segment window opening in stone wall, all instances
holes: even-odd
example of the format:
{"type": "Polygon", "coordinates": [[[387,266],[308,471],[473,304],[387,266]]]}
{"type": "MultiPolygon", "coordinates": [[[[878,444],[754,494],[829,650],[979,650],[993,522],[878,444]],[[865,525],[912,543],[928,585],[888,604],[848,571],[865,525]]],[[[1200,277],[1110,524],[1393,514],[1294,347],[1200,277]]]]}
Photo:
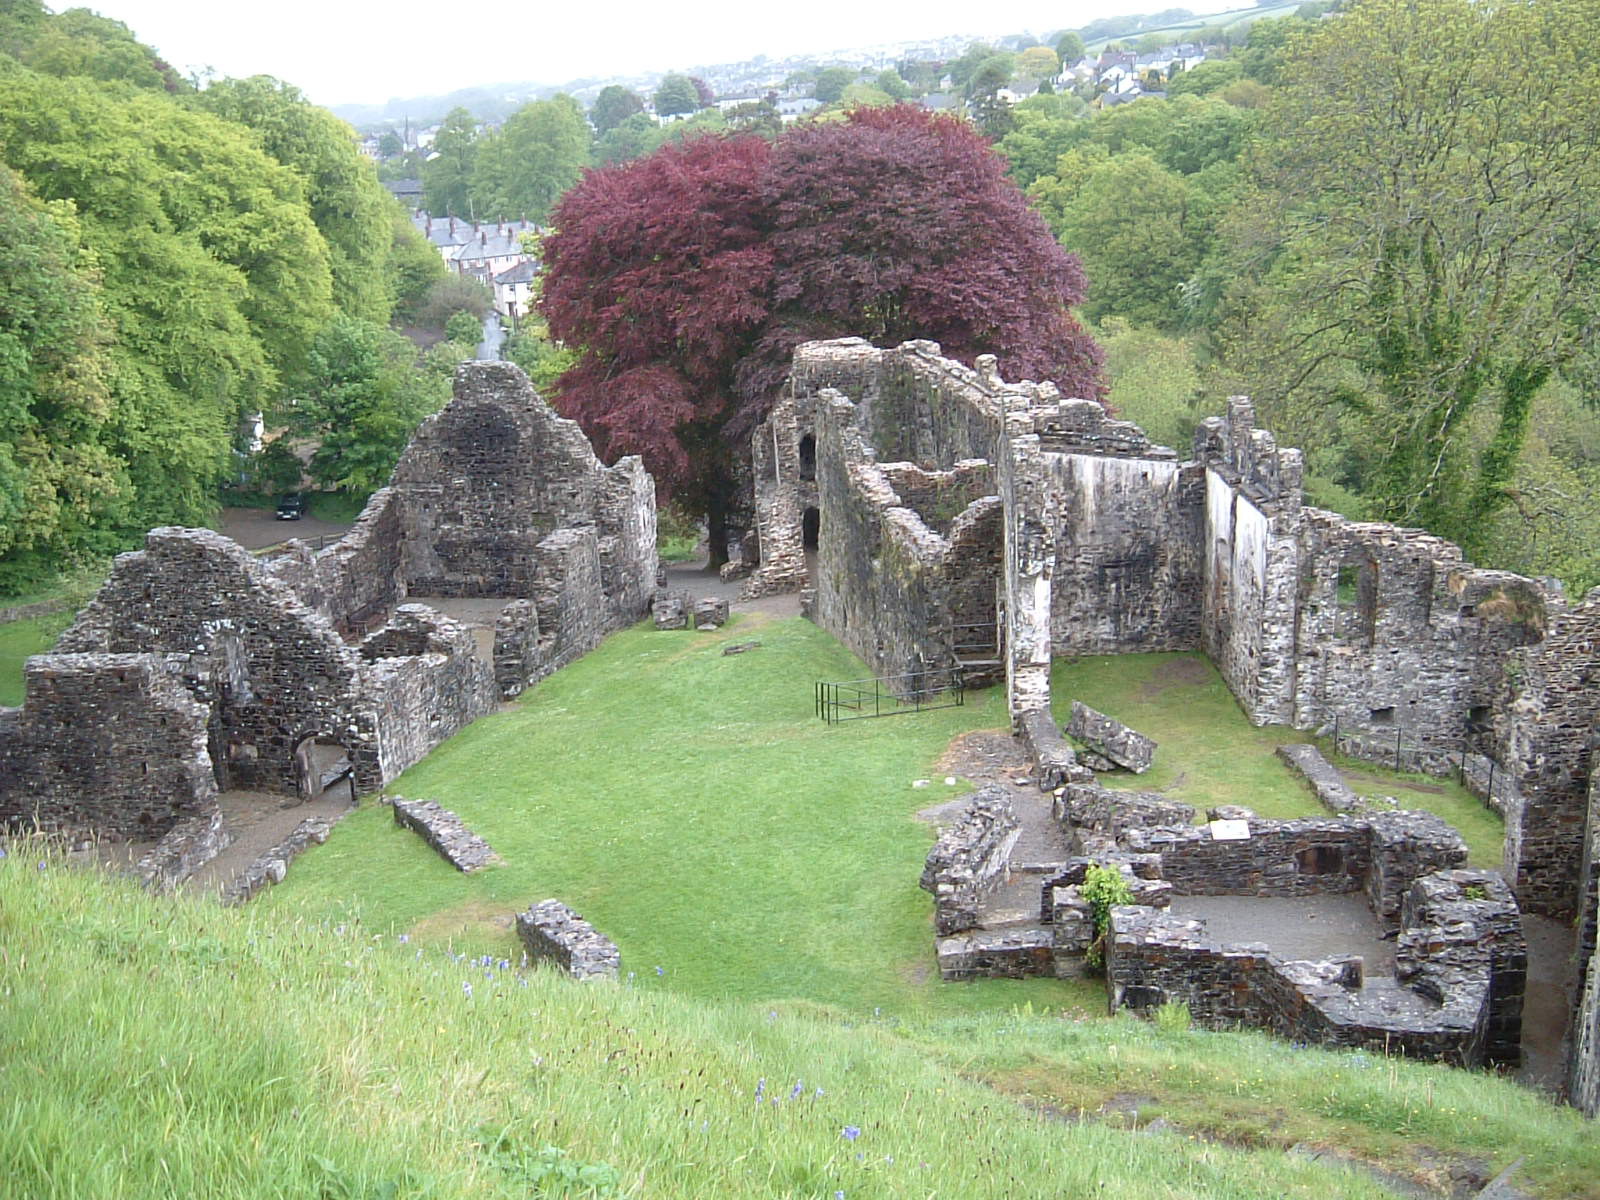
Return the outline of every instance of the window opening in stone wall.
{"type": "Polygon", "coordinates": [[[817,551],[819,544],[820,516],[817,507],[809,507],[803,512],[802,523],[803,546],[807,551],[817,551]]]}
{"type": "Polygon", "coordinates": [[[799,478],[803,481],[810,481],[815,479],[816,454],[815,445],[815,437],[809,433],[800,438],[799,447],[799,478]]]}
{"type": "Polygon", "coordinates": [[[1380,726],[1393,726],[1395,722],[1395,708],[1391,706],[1369,709],[1369,724],[1380,726]]]}
{"type": "Polygon", "coordinates": [[[1311,845],[1295,852],[1296,870],[1298,874],[1320,876],[1344,874],[1344,853],[1341,847],[1329,845],[1311,845]]]}
{"type": "Polygon", "coordinates": [[[1378,565],[1370,560],[1343,563],[1340,567],[1336,583],[1337,614],[1336,635],[1371,646],[1375,638],[1378,591],[1378,565]]]}

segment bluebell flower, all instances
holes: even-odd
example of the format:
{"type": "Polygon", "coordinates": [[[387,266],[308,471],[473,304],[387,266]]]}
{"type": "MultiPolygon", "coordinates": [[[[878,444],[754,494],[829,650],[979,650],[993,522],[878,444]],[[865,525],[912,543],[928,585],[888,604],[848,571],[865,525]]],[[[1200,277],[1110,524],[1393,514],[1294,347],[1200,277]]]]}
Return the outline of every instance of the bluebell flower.
{"type": "Polygon", "coordinates": [[[861,1132],[860,1128],[852,1125],[846,1125],[842,1130],[842,1135],[846,1141],[854,1141],[859,1137],[861,1132]]]}
{"type": "Polygon", "coordinates": [[[469,998],[473,995],[471,983],[467,981],[463,981],[462,985],[465,996],[469,998]]]}

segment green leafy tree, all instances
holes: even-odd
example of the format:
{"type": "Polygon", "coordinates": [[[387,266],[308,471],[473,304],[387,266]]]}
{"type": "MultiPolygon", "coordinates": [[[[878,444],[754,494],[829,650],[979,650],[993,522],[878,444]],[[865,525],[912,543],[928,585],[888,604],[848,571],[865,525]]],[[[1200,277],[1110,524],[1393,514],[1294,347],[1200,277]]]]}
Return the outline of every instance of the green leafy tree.
{"type": "Polygon", "coordinates": [[[393,158],[403,153],[404,146],[399,134],[391,130],[386,130],[379,137],[377,149],[381,159],[393,158]]]}
{"type": "Polygon", "coordinates": [[[1190,223],[1190,192],[1185,180],[1142,151],[1121,154],[1096,164],[1080,179],[1071,201],[1061,208],[1057,223],[1061,243],[1080,257],[1089,280],[1088,298],[1082,310],[1092,322],[1112,312],[1137,324],[1173,328],[1182,320],[1179,288],[1198,268],[1203,239],[1190,223]]]}
{"type": "Polygon", "coordinates": [[[666,141],[667,131],[646,114],[638,113],[625,119],[598,139],[593,154],[600,165],[612,165],[628,161],[652,152],[666,141]]]}
{"type": "Polygon", "coordinates": [[[335,305],[345,313],[381,323],[389,320],[393,292],[388,278],[394,202],[359,149],[353,129],[326,110],[309,103],[296,88],[265,75],[250,78],[213,81],[195,100],[202,108],[253,130],[262,149],[303,178],[311,217],[328,246],[335,305]]]}
{"type": "Polygon", "coordinates": [[[467,311],[459,311],[450,315],[445,324],[445,333],[448,340],[475,348],[481,339],[482,327],[480,318],[467,311]]]}
{"type": "Polygon", "coordinates": [[[1078,62],[1084,57],[1086,52],[1083,39],[1078,33],[1069,30],[1062,33],[1056,40],[1055,49],[1062,63],[1070,65],[1078,62]]]}
{"type": "Polygon", "coordinates": [[[111,335],[91,257],[80,247],[80,230],[70,205],[60,202],[47,207],[32,196],[21,179],[0,164],[0,591],[8,591],[93,542],[94,531],[117,520],[129,489],[123,468],[105,442],[112,404],[107,344],[111,335]]]}
{"type": "Polygon", "coordinates": [[[692,80],[686,75],[672,73],[664,76],[653,97],[657,114],[664,117],[693,113],[701,107],[698,92],[692,80]]]}
{"type": "Polygon", "coordinates": [[[73,8],[39,22],[26,22],[31,34],[17,43],[14,52],[20,61],[40,73],[60,77],[81,77],[105,82],[127,84],[146,90],[172,92],[187,90],[185,82],[146,45],[140,44],[124,23],[98,15],[85,8],[73,8]]]}
{"type": "Polygon", "coordinates": [[[113,330],[106,444],[127,465],[137,523],[198,523],[211,511],[216,482],[226,473],[242,415],[262,408],[275,392],[280,373],[298,368],[311,339],[332,312],[328,250],[307,213],[301,178],[257,149],[248,130],[205,113],[187,111],[160,93],[104,89],[88,80],[59,80],[15,69],[0,73],[0,154],[46,201],[69,200],[76,206],[83,244],[96,255],[113,330]]]}
{"type": "Polygon", "coordinates": [[[321,487],[356,493],[369,492],[383,486],[418,422],[445,403],[449,386],[437,373],[416,370],[414,346],[404,337],[366,321],[340,315],[315,338],[304,371],[290,397],[289,426],[298,435],[318,440],[307,472],[321,487]]]}
{"type": "Polygon", "coordinates": [[[847,88],[857,81],[858,73],[852,69],[841,67],[828,67],[817,72],[814,88],[814,97],[825,104],[839,101],[847,88]]]}
{"type": "Polygon", "coordinates": [[[1261,399],[1269,420],[1323,443],[1338,411],[1358,415],[1362,450],[1353,480],[1386,518],[1422,524],[1475,550],[1490,517],[1507,502],[1535,394],[1554,373],[1584,360],[1600,313],[1600,258],[1595,216],[1600,198],[1593,148],[1600,143],[1600,78],[1591,68],[1587,36],[1595,15],[1592,0],[1541,0],[1518,6],[1482,6],[1466,0],[1366,0],[1288,45],[1283,87],[1266,115],[1267,142],[1252,160],[1251,191],[1232,227],[1240,271],[1224,337],[1229,360],[1261,399]],[[1540,71],[1525,70],[1530,46],[1540,47],[1540,71]],[[1476,446],[1470,434],[1481,412],[1486,429],[1476,446]]]}
{"type": "Polygon", "coordinates": [[[458,107],[449,112],[435,135],[432,156],[424,162],[421,177],[424,187],[424,207],[435,216],[471,217],[471,193],[474,177],[479,138],[477,121],[467,109],[458,107]]]}
{"type": "Polygon", "coordinates": [[[449,272],[440,255],[428,240],[421,236],[405,213],[395,206],[390,215],[389,285],[391,293],[391,310],[396,319],[404,321],[414,320],[430,289],[447,277],[449,272]]]}
{"type": "Polygon", "coordinates": [[[909,99],[912,95],[912,90],[909,84],[893,69],[887,69],[879,73],[875,81],[875,87],[896,102],[909,99]]]}
{"type": "Polygon", "coordinates": [[[644,112],[643,102],[635,92],[619,85],[608,85],[599,92],[590,111],[589,117],[597,136],[602,136],[614,129],[629,117],[644,112]]]}
{"type": "Polygon", "coordinates": [[[1186,458],[1199,420],[1208,413],[1205,407],[1202,376],[1198,364],[1199,348],[1194,339],[1168,335],[1153,329],[1135,327],[1122,317],[1110,317],[1097,329],[1097,340],[1105,352],[1105,370],[1109,381],[1108,406],[1121,417],[1139,424],[1157,443],[1173,447],[1186,458]]]}
{"type": "Polygon", "coordinates": [[[480,139],[471,193],[474,212],[482,220],[542,219],[559,196],[573,184],[590,160],[591,132],[580,105],[569,95],[559,94],[551,99],[533,102],[516,111],[500,129],[480,139]]]}
{"type": "Polygon", "coordinates": [[[1055,75],[1060,70],[1060,60],[1055,50],[1045,46],[1035,46],[1021,52],[1015,59],[1015,72],[1018,77],[1036,80],[1041,80],[1055,75]]]}

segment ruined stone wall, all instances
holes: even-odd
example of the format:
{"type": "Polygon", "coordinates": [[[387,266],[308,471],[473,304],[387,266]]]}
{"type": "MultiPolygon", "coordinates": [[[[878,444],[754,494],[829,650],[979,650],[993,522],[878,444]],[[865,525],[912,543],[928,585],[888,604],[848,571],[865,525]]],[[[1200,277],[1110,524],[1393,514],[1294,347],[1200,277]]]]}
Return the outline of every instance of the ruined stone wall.
{"type": "Polygon", "coordinates": [[[284,551],[268,560],[269,570],[290,585],[307,605],[324,615],[341,635],[357,631],[404,600],[403,527],[399,498],[391,487],[374,492],[354,526],[334,544],[316,553],[298,541],[290,541],[284,551]]]}
{"type": "Polygon", "coordinates": [[[943,571],[948,542],[926,526],[915,512],[903,504],[860,436],[854,405],[841,394],[825,390],[816,400],[818,488],[824,517],[819,533],[819,574],[815,607],[817,621],[857,653],[877,675],[906,675],[955,665],[943,571]]]}
{"type": "Polygon", "coordinates": [[[426,756],[438,744],[497,707],[499,695],[492,668],[478,657],[472,634],[460,624],[423,605],[403,605],[396,609],[389,624],[362,643],[359,650],[364,661],[359,682],[363,694],[369,697],[377,717],[382,778],[389,781],[426,756]]]}
{"type": "Polygon", "coordinates": [[[948,470],[925,469],[909,462],[879,462],[879,469],[902,503],[916,512],[926,526],[946,536],[956,518],[975,502],[994,493],[994,471],[986,459],[965,459],[957,462],[948,470]]]}
{"type": "Polygon", "coordinates": [[[1009,795],[1003,788],[988,786],[973,795],[958,821],[942,833],[927,857],[919,885],[934,896],[936,933],[941,937],[977,927],[979,902],[985,891],[1007,867],[1012,849],[1020,836],[1020,826],[1009,795]]]}
{"type": "Polygon", "coordinates": [[[1325,963],[1286,961],[1270,953],[1264,944],[1220,944],[1207,937],[1202,922],[1180,918],[1154,908],[1123,906],[1112,909],[1112,930],[1107,949],[1107,979],[1113,1006],[1148,1011],[1168,1001],[1187,1004],[1192,1020],[1206,1028],[1227,1029],[1243,1025],[1266,1029],[1293,1042],[1357,1048],[1474,1066],[1484,1061],[1490,1010],[1491,963],[1488,951],[1443,1001],[1400,987],[1361,989],[1359,971],[1338,958],[1325,963]]]}
{"type": "Polygon", "coordinates": [[[377,717],[361,686],[361,657],[338,637],[326,618],[303,603],[291,587],[234,542],[210,531],[163,527],[149,532],[144,550],[118,556],[106,582],[56,647],[65,652],[156,653],[186,656],[181,669],[190,692],[211,710],[210,749],[229,786],[295,792],[294,749],[306,737],[321,736],[341,744],[350,756],[359,789],[374,789],[382,784],[377,717]]]}
{"type": "Polygon", "coordinates": [[[1418,763],[1439,774],[1459,762],[1472,723],[1485,724],[1510,651],[1540,638],[1546,617],[1546,596],[1537,582],[1504,572],[1480,570],[1462,562],[1459,547],[1421,531],[1380,524],[1350,522],[1335,514],[1308,509],[1304,526],[1297,634],[1295,725],[1317,729],[1337,723],[1340,733],[1391,747],[1397,733],[1418,763]]]}
{"type": "Polygon", "coordinates": [[[216,811],[217,788],[207,753],[206,710],[191,698],[169,663],[154,653],[59,653],[29,658],[25,668],[25,703],[21,709],[0,709],[0,827],[68,832],[94,832],[114,838],[155,839],[186,819],[207,822],[216,811]]]}
{"type": "Polygon", "coordinates": [[[1463,865],[1468,852],[1461,836],[1439,818],[1425,812],[1399,811],[1360,816],[1277,820],[1249,819],[1247,839],[1217,840],[1210,827],[1130,827],[1123,831],[1122,844],[1129,852],[1161,854],[1162,874],[1180,895],[1310,896],[1319,894],[1364,891],[1375,915],[1392,929],[1398,924],[1403,896],[1422,875],[1463,865]]]}
{"type": "Polygon", "coordinates": [[[1022,405],[1008,405],[1008,436],[1003,440],[997,474],[1004,515],[1004,546],[1005,646],[1007,701],[1014,728],[1027,731],[1030,751],[1038,762],[1044,754],[1057,761],[1066,747],[1058,732],[1052,737],[1050,674],[1053,653],[1052,602],[1056,560],[1055,525],[1047,519],[1047,497],[1039,438],[1031,429],[1022,405]]]}
{"type": "Polygon", "coordinates": [[[399,494],[404,538],[404,581],[409,595],[531,597],[539,583],[539,543],[556,530],[588,526],[604,541],[610,590],[597,593],[592,602],[605,605],[618,625],[638,619],[646,610],[656,567],[653,487],[637,459],[624,459],[611,469],[602,466],[577,424],[554,415],[514,364],[476,362],[458,368],[453,402],[422,424],[396,467],[391,487],[399,494]]]}
{"type": "Polygon", "coordinates": [[[1048,519],[1055,529],[1056,558],[1051,606],[1052,641],[1057,656],[1196,649],[1201,637],[1203,476],[1198,468],[1167,459],[1047,451],[1042,455],[1048,519]]]}
{"type": "Polygon", "coordinates": [[[593,649],[616,624],[613,615],[594,601],[602,593],[604,568],[594,531],[585,527],[559,530],[542,539],[536,549],[539,566],[537,585],[533,593],[540,631],[537,675],[544,676],[593,649]]]}
{"type": "Polygon", "coordinates": [[[1600,592],[1598,588],[1571,610],[1551,612],[1543,640],[1510,654],[1503,690],[1494,720],[1494,735],[1501,764],[1516,782],[1516,794],[1507,802],[1506,871],[1525,909],[1555,915],[1571,913],[1578,906],[1591,782],[1591,763],[1600,708],[1600,592]]]}
{"type": "Polygon", "coordinates": [[[905,461],[931,468],[944,468],[965,459],[992,459],[1003,421],[1003,405],[999,395],[1003,385],[993,370],[993,356],[984,356],[977,371],[942,356],[937,342],[913,341],[883,352],[877,387],[864,392],[861,404],[861,427],[882,461],[905,461]]]}
{"type": "Polygon", "coordinates": [[[1302,523],[1300,452],[1279,449],[1269,433],[1254,428],[1253,409],[1244,398],[1234,397],[1226,417],[1207,418],[1196,432],[1196,458],[1205,469],[1205,514],[1202,537],[1203,554],[1202,627],[1205,648],[1250,719],[1257,724],[1292,722],[1296,657],[1295,622],[1300,557],[1298,539],[1302,523]]]}

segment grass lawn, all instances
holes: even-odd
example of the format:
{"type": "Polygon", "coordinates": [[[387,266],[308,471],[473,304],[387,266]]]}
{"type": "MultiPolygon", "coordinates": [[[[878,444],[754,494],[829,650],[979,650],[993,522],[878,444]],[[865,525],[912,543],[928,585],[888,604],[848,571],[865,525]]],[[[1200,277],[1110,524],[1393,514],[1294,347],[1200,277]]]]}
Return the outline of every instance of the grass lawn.
{"type": "Polygon", "coordinates": [[[1550,1200],[1593,1196],[1600,1146],[1582,1116],[1494,1076],[1356,1054],[1297,1049],[1260,1035],[1187,1032],[1177,1022],[1077,1021],[1023,1009],[887,1021],[800,1004],[727,1002],[670,994],[649,981],[576,984],[545,968],[526,972],[454,957],[347,923],[323,924],[298,914],[149,896],[127,880],[68,868],[48,850],[0,860],[0,1193],[38,1200],[173,1196],[206,1200],[405,1197],[409,1200],[528,1200],[529,1196],[756,1200],[1149,1197],[1153,1200],[1376,1200],[1396,1194],[1370,1176],[1283,1152],[1298,1139],[1442,1180],[1450,1162],[1470,1155],[1491,1172],[1525,1154],[1524,1185],[1550,1200]],[[1176,1130],[1128,1133],[1114,1115],[1094,1117],[1107,1100],[1146,1126],[1159,1111],[1180,1123],[1176,1130]]]}
{"type": "Polygon", "coordinates": [[[546,897],[560,898],[614,939],[641,983],[702,996],[809,1000],[862,1012],[958,1011],[1024,1002],[1097,1011],[1105,1004],[1100,986],[1044,980],[941,986],[933,962],[930,899],[916,885],[933,833],[914,813],[965,789],[945,785],[932,766],[957,732],[1007,723],[999,690],[969,694],[966,707],[828,727],[814,715],[812,682],[869,675],[857,658],[807,621],[742,614],[718,632],[661,632],[642,626],[611,636],[600,649],[544,681],[501,713],[482,719],[395,781],[389,791],[452,808],[504,857],[504,866],[460,876],[376,805],[357,812],[256,904],[360,920],[371,930],[408,931],[425,944],[448,942],[471,953],[518,954],[506,916],[546,897]],[[727,643],[759,639],[762,648],[732,657],[720,653],[727,643]]]}
{"type": "MultiPolygon", "coordinates": [[[[1203,820],[1206,807],[1224,803],[1241,804],[1270,819],[1328,815],[1309,790],[1273,753],[1278,745],[1316,740],[1304,732],[1276,726],[1252,727],[1213,665],[1197,652],[1090,657],[1057,661],[1052,672],[1053,715],[1065,726],[1074,698],[1154,738],[1159,743],[1152,768],[1142,775],[1119,772],[1101,777],[1109,787],[1157,791],[1194,805],[1203,820]]],[[[1359,794],[1396,796],[1402,807],[1432,811],[1453,825],[1468,842],[1471,865],[1498,868],[1504,835],[1502,819],[1453,780],[1396,772],[1341,756],[1333,761],[1352,776],[1352,785],[1359,794]]],[[[1329,745],[1320,742],[1324,753],[1332,757],[1329,745]]]]}

